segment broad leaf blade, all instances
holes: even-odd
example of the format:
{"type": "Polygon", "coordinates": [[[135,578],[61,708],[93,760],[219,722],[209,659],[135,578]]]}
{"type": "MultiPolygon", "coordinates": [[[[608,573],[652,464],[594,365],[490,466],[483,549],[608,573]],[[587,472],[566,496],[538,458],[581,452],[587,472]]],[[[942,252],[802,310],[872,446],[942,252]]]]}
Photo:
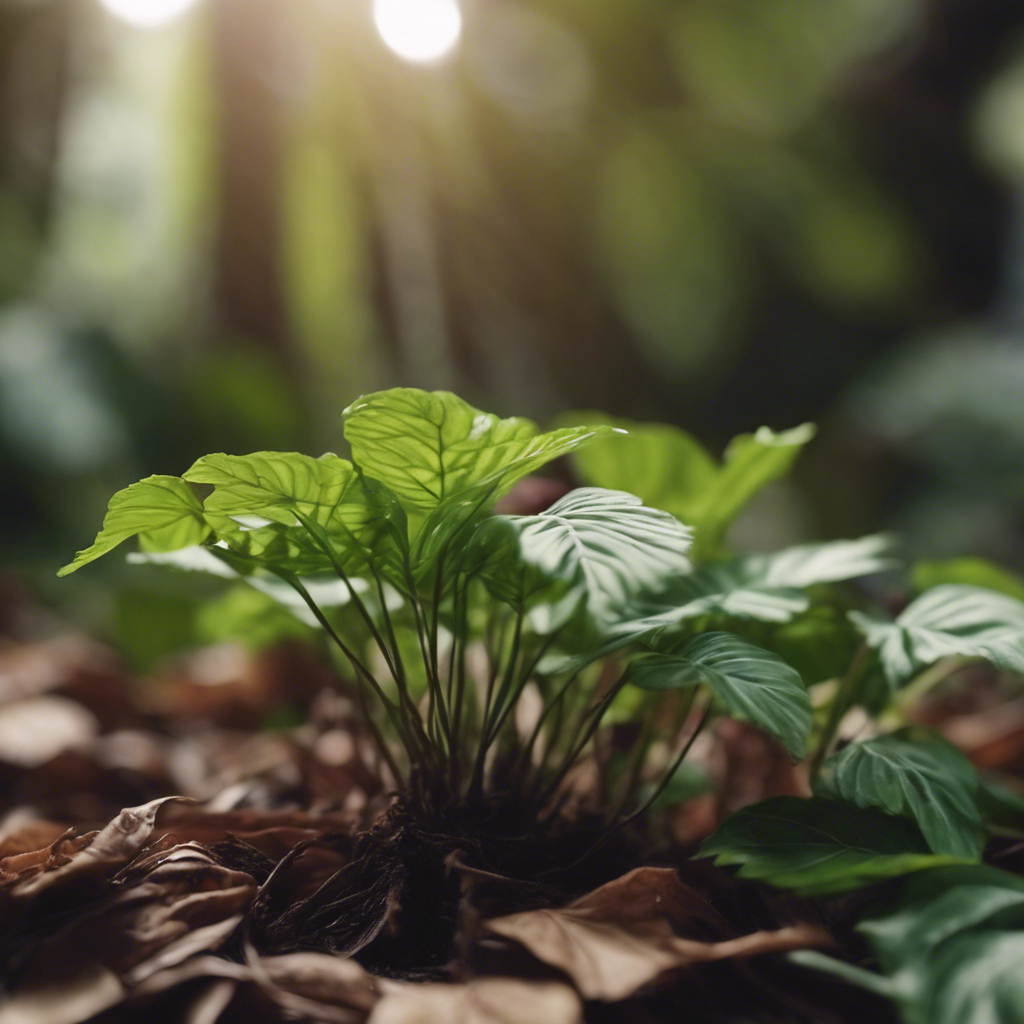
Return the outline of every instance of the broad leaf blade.
{"type": "Polygon", "coordinates": [[[259,452],[243,456],[216,454],[201,458],[185,473],[185,480],[214,486],[204,505],[207,518],[221,540],[239,553],[300,573],[333,570],[332,555],[348,571],[360,571],[372,557],[379,561],[379,554],[370,554],[382,532],[383,523],[351,462],[330,454],[315,458],[297,453],[259,452]]]}
{"type": "Polygon", "coordinates": [[[808,895],[829,895],[867,886],[897,876],[935,866],[956,862],[956,858],[931,854],[918,829],[907,820],[821,798],[776,797],[743,809],[728,818],[701,848],[700,856],[714,857],[717,865],[739,865],[741,877],[757,879],[808,895]]]}
{"type": "Polygon", "coordinates": [[[1024,887],[1024,880],[982,864],[930,869],[908,878],[898,899],[875,910],[856,927],[867,937],[884,975],[869,973],[819,954],[798,953],[792,958],[798,962],[845,978],[896,1000],[906,1024],[1018,1024],[1024,1020],[1024,887]]]}
{"type": "Polygon", "coordinates": [[[624,430],[626,434],[599,439],[573,455],[573,463],[585,484],[636,494],[646,504],[669,512],[684,522],[693,523],[706,502],[708,493],[714,486],[718,471],[716,463],[702,446],[688,433],[675,426],[610,418],[599,412],[581,412],[558,417],[559,425],[603,424],[624,430]]]}
{"type": "Polygon", "coordinates": [[[762,426],[755,434],[741,435],[733,439],[726,451],[722,468],[698,515],[699,525],[697,541],[702,557],[709,557],[717,553],[727,528],[748,503],[767,485],[786,476],[804,445],[812,439],[816,431],[814,424],[806,423],[798,427],[778,433],[762,426]]]}
{"type": "Polygon", "coordinates": [[[1004,594],[1017,600],[1024,601],[1024,578],[982,558],[965,557],[939,561],[921,561],[914,564],[910,575],[916,591],[923,592],[942,585],[954,584],[974,586],[1004,594]]]}
{"type": "Polygon", "coordinates": [[[773,554],[747,555],[703,566],[686,575],[675,578],[667,590],[645,606],[643,618],[633,625],[639,628],[645,624],[651,630],[674,626],[704,615],[716,615],[784,624],[809,609],[810,602],[803,590],[819,584],[838,582],[882,571],[892,567],[892,539],[883,535],[874,535],[858,539],[796,546],[773,554]]]}
{"type": "Polygon", "coordinates": [[[884,736],[847,746],[825,763],[822,776],[814,786],[819,795],[840,798],[859,807],[874,807],[892,814],[913,818],[933,852],[974,860],[979,856],[982,822],[974,797],[978,784],[977,775],[969,761],[953,748],[939,740],[915,741],[895,736],[884,736]]]}
{"type": "Polygon", "coordinates": [[[211,531],[204,517],[201,503],[187,483],[175,476],[150,476],[118,492],[112,497],[100,532],[92,546],[79,552],[71,563],[59,570],[58,575],[64,576],[107,553],[124,541],[136,535],[142,536],[151,550],[168,550],[202,543],[211,531]]]}
{"type": "Polygon", "coordinates": [[[644,689],[661,690],[706,685],[727,714],[755,725],[782,741],[796,759],[804,758],[812,720],[811,703],[797,672],[776,655],[728,633],[713,632],[701,634],[673,653],[648,652],[631,659],[629,670],[629,682],[644,689]]]}
{"type": "Polygon", "coordinates": [[[488,531],[504,531],[515,538],[514,555],[498,560],[484,577],[495,596],[518,589],[520,578],[566,581],[580,591],[590,617],[602,627],[626,618],[639,600],[663,589],[669,580],[691,568],[686,555],[690,542],[691,532],[666,512],[646,507],[635,495],[595,488],[579,488],[536,516],[498,516],[484,525],[488,531]]]}
{"type": "Polygon", "coordinates": [[[472,407],[452,393],[398,388],[361,397],[344,411],[344,431],[356,462],[364,474],[387,485],[411,512],[429,513],[443,500],[475,486],[488,485],[495,499],[517,480],[581,445],[600,432],[609,433],[611,428],[577,427],[539,435],[535,423],[521,418],[503,419],[472,407]]]}
{"type": "Polygon", "coordinates": [[[912,602],[894,622],[882,621],[857,612],[850,612],[850,618],[864,635],[868,644],[877,650],[887,679],[893,687],[901,686],[925,668],[944,657],[955,656],[985,659],[1002,669],[1024,674],[1024,603],[1005,595],[977,587],[950,584],[934,588],[912,602]]]}

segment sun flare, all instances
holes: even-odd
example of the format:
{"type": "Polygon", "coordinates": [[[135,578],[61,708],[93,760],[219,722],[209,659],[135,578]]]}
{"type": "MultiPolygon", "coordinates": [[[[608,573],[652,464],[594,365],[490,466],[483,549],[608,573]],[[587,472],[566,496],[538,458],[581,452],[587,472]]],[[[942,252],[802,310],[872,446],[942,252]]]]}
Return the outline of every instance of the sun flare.
{"type": "Polygon", "coordinates": [[[196,3],[196,0],[100,0],[101,5],[110,13],[131,25],[144,28],[156,28],[166,24],[183,14],[196,3]]]}
{"type": "Polygon", "coordinates": [[[458,42],[462,28],[462,16],[456,0],[374,0],[374,21],[383,40],[390,49],[403,59],[423,63],[438,60],[452,51],[458,42]]]}

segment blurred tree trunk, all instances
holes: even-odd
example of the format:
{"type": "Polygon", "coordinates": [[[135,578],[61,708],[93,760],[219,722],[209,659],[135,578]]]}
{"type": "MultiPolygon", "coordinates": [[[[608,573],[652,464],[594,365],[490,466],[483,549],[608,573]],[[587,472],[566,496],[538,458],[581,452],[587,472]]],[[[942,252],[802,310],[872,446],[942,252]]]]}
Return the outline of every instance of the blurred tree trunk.
{"type": "Polygon", "coordinates": [[[285,9],[282,0],[222,0],[212,5],[216,100],[219,106],[220,134],[220,215],[217,233],[215,293],[225,324],[274,354],[283,366],[291,368],[293,354],[289,341],[281,252],[282,88],[286,54],[285,9]]]}

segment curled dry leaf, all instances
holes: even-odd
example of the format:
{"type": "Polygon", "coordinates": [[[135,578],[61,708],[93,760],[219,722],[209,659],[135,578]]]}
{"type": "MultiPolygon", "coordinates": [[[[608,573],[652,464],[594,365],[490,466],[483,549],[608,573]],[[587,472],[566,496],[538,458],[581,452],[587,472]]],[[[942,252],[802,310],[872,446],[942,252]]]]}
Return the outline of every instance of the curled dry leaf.
{"type": "Polygon", "coordinates": [[[219,946],[236,928],[257,887],[251,876],[218,865],[211,856],[190,848],[170,851],[151,871],[133,871],[126,876],[123,885],[113,886],[107,895],[84,907],[61,927],[21,954],[15,998],[30,1001],[68,976],[87,979],[107,972],[129,987],[162,970],[219,946]]]}
{"type": "Polygon", "coordinates": [[[92,875],[110,875],[129,862],[139,853],[151,838],[158,811],[166,802],[181,799],[177,797],[165,797],[137,807],[124,809],[100,831],[78,836],[71,830],[53,842],[42,857],[28,853],[0,860],[0,890],[15,900],[31,900],[44,890],[92,875]]]}
{"type": "MultiPolygon", "coordinates": [[[[238,990],[258,990],[265,998],[285,1012],[286,1019],[307,1019],[328,1024],[361,1024],[379,997],[375,981],[354,961],[316,953],[297,953],[278,957],[254,958],[244,964],[210,956],[197,956],[178,966],[160,971],[133,988],[126,998],[124,1019],[134,1021],[141,1018],[147,1007],[162,1008],[172,1002],[174,990],[219,983],[228,1003],[238,990]]],[[[215,1020],[197,1014],[188,1020],[215,1020]]],[[[273,1020],[281,1020],[279,1014],[273,1014],[273,1020]]],[[[233,1020],[250,1018],[231,1016],[233,1020]]]]}
{"type": "Polygon", "coordinates": [[[582,1007],[578,996],[566,985],[548,982],[536,983],[504,978],[484,978],[463,985],[387,983],[385,995],[370,1015],[368,1024],[468,1024],[583,1024],[582,1007]]]}
{"type": "Polygon", "coordinates": [[[529,911],[486,921],[488,930],[522,944],[538,959],[567,973],[585,998],[611,1002],[625,999],[666,971],[698,963],[829,944],[830,940],[823,930],[807,924],[737,936],[700,893],[681,882],[673,869],[640,868],[595,890],[565,908],[529,911]],[[713,935],[725,941],[706,941],[678,936],[677,930],[713,935]]]}

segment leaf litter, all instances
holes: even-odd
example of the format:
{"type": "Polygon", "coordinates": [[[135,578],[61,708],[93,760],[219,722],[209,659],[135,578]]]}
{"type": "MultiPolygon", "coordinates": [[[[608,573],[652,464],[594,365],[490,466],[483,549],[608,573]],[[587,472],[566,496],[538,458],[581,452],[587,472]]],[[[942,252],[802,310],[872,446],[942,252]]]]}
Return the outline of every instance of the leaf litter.
{"type": "MultiPolygon", "coordinates": [[[[844,901],[809,903],[736,880],[724,871],[687,861],[695,836],[643,853],[632,837],[621,837],[588,859],[594,836],[583,819],[547,848],[528,835],[496,853],[485,834],[468,835],[451,821],[441,842],[391,808],[345,697],[310,697],[307,726],[275,732],[252,732],[254,704],[196,705],[179,662],[162,684],[187,698],[157,701],[94,644],[39,647],[31,657],[46,684],[32,689],[25,671],[2,704],[53,693],[77,701],[99,721],[99,731],[41,764],[8,761],[0,748],[0,793],[7,814],[0,823],[0,968],[4,982],[0,1024],[115,1024],[146,1019],[228,1024],[304,1020],[346,1024],[577,1024],[584,1021],[837,1021],[893,1019],[878,998],[788,965],[779,954],[792,949],[824,949],[856,956],[843,922],[844,901]]],[[[714,753],[735,775],[739,747],[726,728],[714,753]]],[[[792,790],[792,780],[773,779],[754,798],[792,790]]],[[[744,799],[758,783],[755,771],[743,764],[744,799]]],[[[286,671],[288,655],[276,650],[274,672],[286,671]]],[[[275,687],[259,696],[269,712],[275,687]]]]}

